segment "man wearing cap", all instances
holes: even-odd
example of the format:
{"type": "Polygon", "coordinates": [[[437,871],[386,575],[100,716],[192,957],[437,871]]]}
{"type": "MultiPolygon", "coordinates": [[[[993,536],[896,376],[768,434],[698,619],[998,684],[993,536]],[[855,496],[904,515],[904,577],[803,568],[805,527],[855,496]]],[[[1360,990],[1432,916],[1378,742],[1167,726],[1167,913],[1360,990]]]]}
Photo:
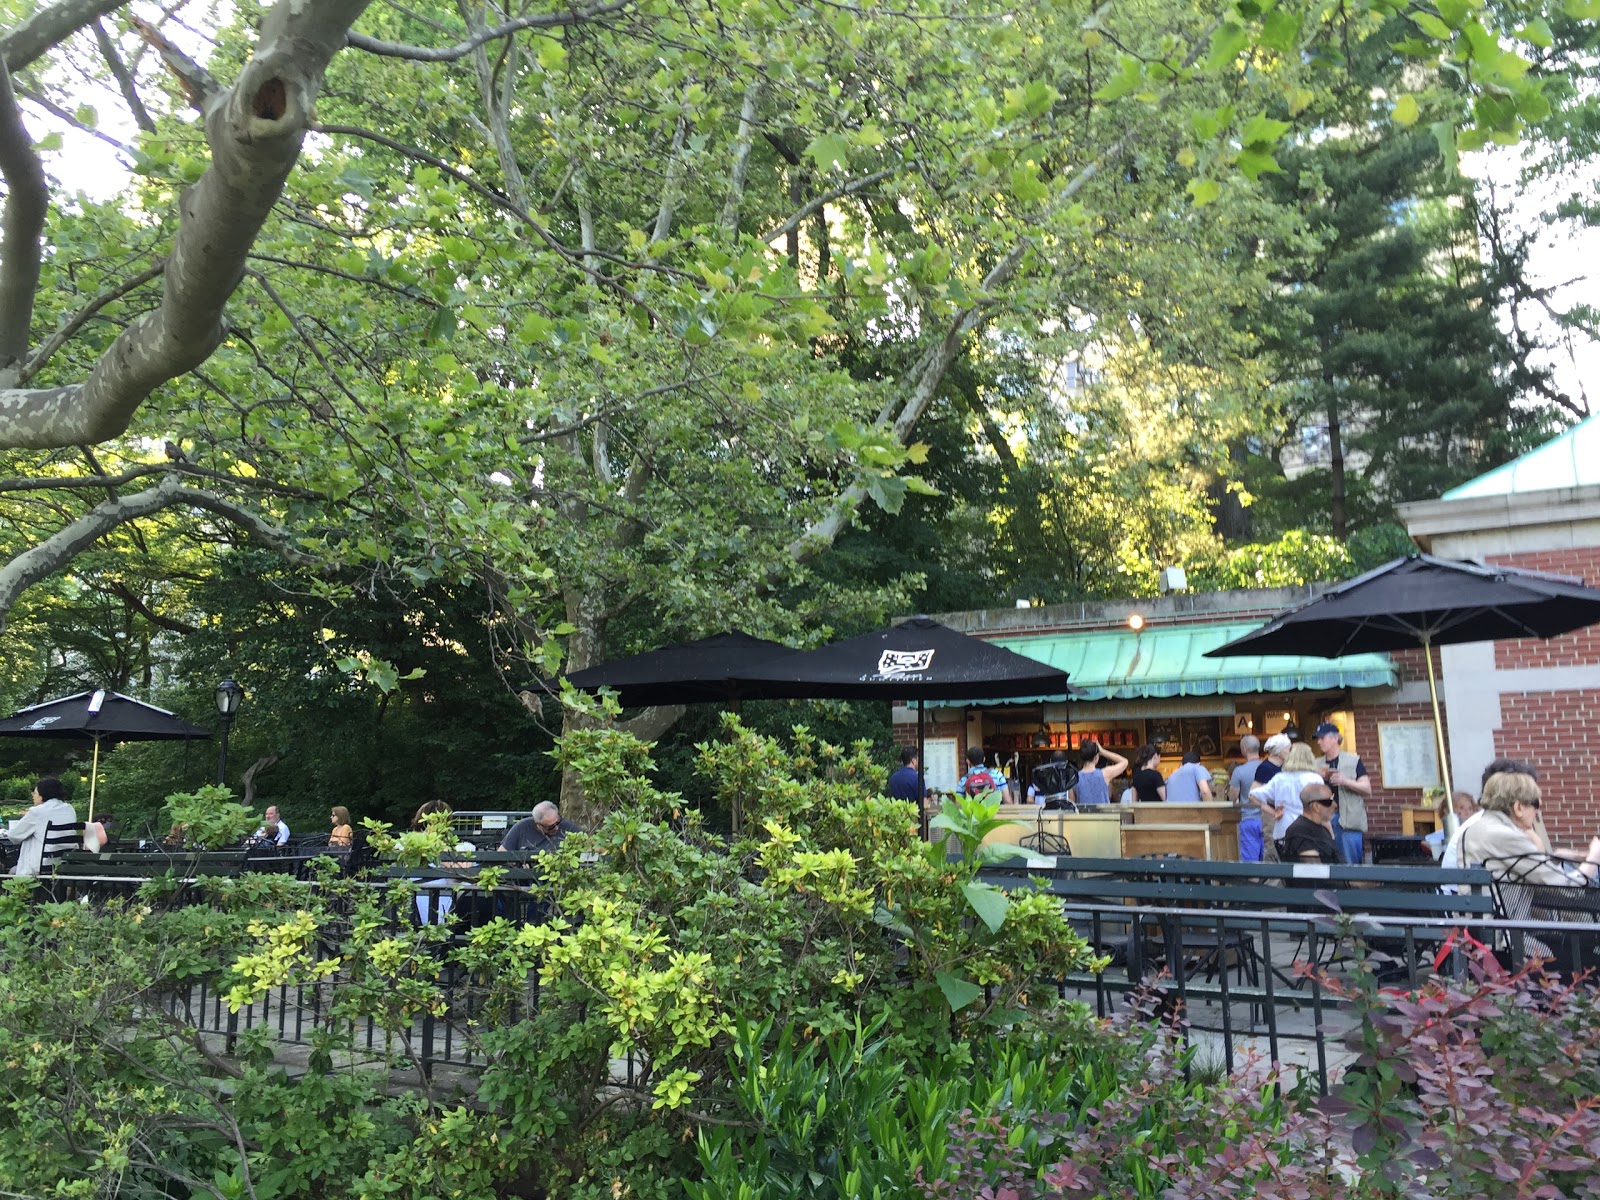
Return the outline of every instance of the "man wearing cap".
{"type": "Polygon", "coordinates": [[[1343,749],[1341,731],[1332,722],[1322,722],[1315,731],[1316,741],[1324,756],[1325,778],[1339,802],[1332,826],[1343,862],[1359,866],[1364,860],[1364,834],[1367,828],[1367,800],[1371,794],[1371,780],[1364,765],[1358,756],[1343,749]]]}

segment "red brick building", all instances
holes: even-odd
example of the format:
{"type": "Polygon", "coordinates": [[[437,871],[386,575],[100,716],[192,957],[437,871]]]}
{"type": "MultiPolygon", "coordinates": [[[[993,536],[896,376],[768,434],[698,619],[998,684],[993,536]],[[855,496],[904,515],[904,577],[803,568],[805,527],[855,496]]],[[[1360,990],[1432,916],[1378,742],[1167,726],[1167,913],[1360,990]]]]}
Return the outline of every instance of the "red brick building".
{"type": "MultiPolygon", "coordinates": [[[[1444,647],[1440,653],[1445,701],[1450,713],[1452,770],[1458,779],[1476,781],[1485,763],[1499,755],[1528,758],[1539,767],[1543,782],[1545,819],[1557,844],[1584,845],[1600,826],[1600,625],[1550,640],[1528,639],[1444,647]]],[[[1595,416],[1517,460],[1430,501],[1404,506],[1401,514],[1414,540],[1428,552],[1562,574],[1600,584],[1600,418],[1595,416]]]]}

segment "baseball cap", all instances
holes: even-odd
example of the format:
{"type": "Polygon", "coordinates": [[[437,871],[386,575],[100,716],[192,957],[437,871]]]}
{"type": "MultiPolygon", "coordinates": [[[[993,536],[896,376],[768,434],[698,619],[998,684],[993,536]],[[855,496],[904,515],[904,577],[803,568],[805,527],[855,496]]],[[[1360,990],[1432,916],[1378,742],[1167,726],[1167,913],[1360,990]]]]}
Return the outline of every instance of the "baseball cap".
{"type": "Polygon", "coordinates": [[[1342,736],[1340,729],[1334,723],[1325,721],[1317,726],[1315,730],[1314,736],[1318,738],[1329,735],[1342,736]]]}
{"type": "Polygon", "coordinates": [[[1286,735],[1279,733],[1269,737],[1262,748],[1268,756],[1288,749],[1292,742],[1286,735]]]}

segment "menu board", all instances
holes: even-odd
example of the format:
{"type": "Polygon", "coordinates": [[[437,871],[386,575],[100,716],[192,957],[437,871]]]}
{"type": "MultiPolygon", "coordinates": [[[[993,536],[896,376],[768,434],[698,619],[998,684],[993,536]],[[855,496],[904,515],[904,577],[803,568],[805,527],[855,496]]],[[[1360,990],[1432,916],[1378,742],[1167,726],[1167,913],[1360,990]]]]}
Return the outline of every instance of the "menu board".
{"type": "Polygon", "coordinates": [[[1441,782],[1435,730],[1430,722],[1379,723],[1379,766],[1383,784],[1386,788],[1423,789],[1438,786],[1441,782]]]}
{"type": "Polygon", "coordinates": [[[961,776],[958,764],[957,743],[956,738],[928,738],[925,743],[924,779],[927,786],[943,791],[955,791],[961,776]]]}
{"type": "Polygon", "coordinates": [[[1219,722],[1217,717],[1203,717],[1183,718],[1180,723],[1182,745],[1185,752],[1194,751],[1198,753],[1204,758],[1215,758],[1221,753],[1222,743],[1219,737],[1219,722]]]}
{"type": "Polygon", "coordinates": [[[1163,755],[1175,756],[1183,753],[1182,730],[1182,720],[1177,718],[1147,720],[1147,733],[1148,741],[1156,746],[1163,755]]]}

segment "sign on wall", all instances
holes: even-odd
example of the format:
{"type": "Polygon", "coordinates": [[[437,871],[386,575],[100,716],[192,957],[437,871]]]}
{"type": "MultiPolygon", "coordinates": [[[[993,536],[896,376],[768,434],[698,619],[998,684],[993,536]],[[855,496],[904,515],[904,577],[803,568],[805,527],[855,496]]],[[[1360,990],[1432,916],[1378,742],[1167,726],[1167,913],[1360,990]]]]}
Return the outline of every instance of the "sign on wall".
{"type": "Polygon", "coordinates": [[[1428,722],[1394,722],[1378,724],[1380,773],[1385,788],[1422,789],[1439,786],[1441,781],[1434,725],[1428,722]]]}
{"type": "Polygon", "coordinates": [[[927,738],[925,745],[924,779],[926,785],[943,791],[955,791],[961,777],[956,738],[927,738]]]}

